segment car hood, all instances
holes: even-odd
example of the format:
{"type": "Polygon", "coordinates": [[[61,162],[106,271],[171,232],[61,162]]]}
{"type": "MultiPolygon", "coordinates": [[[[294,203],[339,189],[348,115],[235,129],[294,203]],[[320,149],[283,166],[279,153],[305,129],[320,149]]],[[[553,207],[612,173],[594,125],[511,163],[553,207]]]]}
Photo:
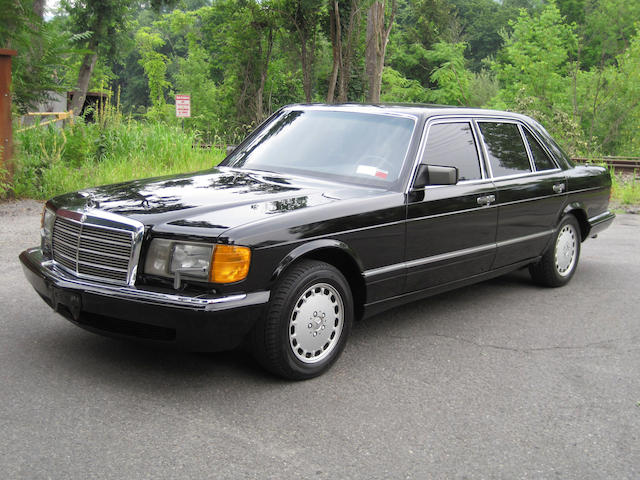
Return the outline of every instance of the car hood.
{"type": "Polygon", "coordinates": [[[57,197],[51,202],[58,208],[67,208],[77,210],[100,210],[125,216],[138,221],[159,231],[209,236],[217,236],[225,230],[270,216],[313,207],[342,200],[367,196],[380,191],[349,185],[326,182],[311,179],[264,172],[252,172],[221,168],[202,172],[139,180],[87,189],[57,197]]]}

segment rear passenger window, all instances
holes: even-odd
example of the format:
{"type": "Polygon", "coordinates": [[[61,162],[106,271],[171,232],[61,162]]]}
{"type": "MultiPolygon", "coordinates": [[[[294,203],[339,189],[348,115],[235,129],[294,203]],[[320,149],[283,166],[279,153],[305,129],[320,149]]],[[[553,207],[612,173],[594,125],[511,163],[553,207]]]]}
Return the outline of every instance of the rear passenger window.
{"type": "Polygon", "coordinates": [[[526,139],[530,147],[536,169],[538,171],[548,170],[556,168],[555,164],[552,161],[538,142],[525,128],[524,130],[526,139]]]}
{"type": "Polygon", "coordinates": [[[526,149],[521,136],[517,125],[512,123],[507,123],[479,122],[480,129],[482,133],[487,149],[492,172],[494,177],[519,174],[531,172],[531,167],[526,149]]]}
{"type": "Polygon", "coordinates": [[[482,178],[478,155],[470,123],[466,122],[455,123],[437,124],[430,126],[425,151],[422,159],[422,163],[433,165],[458,167],[460,181],[478,179],[482,178]]]}

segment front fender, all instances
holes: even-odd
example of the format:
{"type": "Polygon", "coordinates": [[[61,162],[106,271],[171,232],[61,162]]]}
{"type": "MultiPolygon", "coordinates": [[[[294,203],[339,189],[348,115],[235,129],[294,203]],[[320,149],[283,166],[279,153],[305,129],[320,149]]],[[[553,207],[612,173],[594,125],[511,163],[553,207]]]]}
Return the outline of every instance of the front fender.
{"type": "Polygon", "coordinates": [[[317,239],[300,245],[287,254],[279,263],[275,269],[270,280],[272,282],[276,281],[285,270],[289,266],[297,260],[310,254],[317,251],[336,249],[349,256],[361,272],[363,271],[362,263],[355,251],[343,242],[332,239],[317,239]]]}

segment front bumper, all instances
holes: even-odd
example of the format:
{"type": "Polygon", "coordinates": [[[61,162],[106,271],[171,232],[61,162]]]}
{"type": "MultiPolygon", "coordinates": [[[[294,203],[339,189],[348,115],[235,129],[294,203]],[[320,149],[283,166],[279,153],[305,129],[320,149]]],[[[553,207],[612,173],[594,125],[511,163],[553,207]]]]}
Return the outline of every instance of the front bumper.
{"type": "Polygon", "coordinates": [[[99,334],[174,345],[190,350],[203,351],[216,351],[230,349],[239,345],[262,313],[269,299],[269,291],[236,294],[227,296],[175,294],[150,289],[106,284],[80,279],[57,267],[55,263],[44,258],[39,247],[23,251],[19,257],[28,280],[40,296],[55,310],[76,325],[99,334]]]}

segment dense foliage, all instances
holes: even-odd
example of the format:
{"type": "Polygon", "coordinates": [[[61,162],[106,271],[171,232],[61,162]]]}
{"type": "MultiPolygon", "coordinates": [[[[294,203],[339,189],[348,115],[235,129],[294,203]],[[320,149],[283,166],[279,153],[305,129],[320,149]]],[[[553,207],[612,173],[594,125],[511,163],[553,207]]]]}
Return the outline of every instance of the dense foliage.
{"type": "MultiPolygon", "coordinates": [[[[379,89],[382,102],[423,102],[508,109],[530,114],[550,129],[570,154],[587,156],[608,155],[640,155],[640,30],[640,2],[628,0],[345,0],[65,0],[44,20],[40,13],[44,0],[13,0],[0,10],[0,46],[19,49],[14,76],[14,98],[19,109],[31,108],[51,90],[75,90],[85,80],[90,91],[105,90],[121,99],[121,111],[129,125],[118,132],[126,139],[125,130],[182,127],[193,142],[222,145],[235,142],[283,104],[299,102],[365,101],[376,96],[370,89],[379,89]],[[173,106],[175,94],[191,94],[191,117],[179,124],[173,106]],[[372,59],[383,62],[384,69],[371,68],[372,59]],[[380,74],[377,85],[372,71],[380,74]]],[[[68,152],[78,132],[66,132],[68,152]]],[[[38,163],[26,154],[25,164],[38,163]]],[[[84,126],[87,133],[98,127],[84,126]]]]}
{"type": "Polygon", "coordinates": [[[637,154],[640,150],[637,132],[640,121],[640,38],[636,22],[640,17],[640,3],[630,0],[503,0],[242,0],[157,0],[150,2],[127,0],[64,0],[47,22],[32,11],[42,7],[42,0],[17,0],[2,10],[1,42],[20,49],[13,86],[18,106],[24,108],[55,88],[75,89],[83,78],[89,80],[89,90],[120,91],[124,111],[140,118],[171,122],[174,114],[171,106],[176,93],[192,95],[192,116],[184,124],[210,142],[246,132],[283,104],[296,102],[361,101],[376,97],[370,93],[372,82],[367,73],[368,50],[377,50],[385,65],[381,78],[380,101],[427,102],[460,105],[497,107],[529,113],[548,126],[572,154],[637,154]],[[375,3],[382,12],[381,27],[391,29],[387,42],[370,34],[375,3]],[[88,79],[85,67],[94,54],[96,60],[88,79]]]}

